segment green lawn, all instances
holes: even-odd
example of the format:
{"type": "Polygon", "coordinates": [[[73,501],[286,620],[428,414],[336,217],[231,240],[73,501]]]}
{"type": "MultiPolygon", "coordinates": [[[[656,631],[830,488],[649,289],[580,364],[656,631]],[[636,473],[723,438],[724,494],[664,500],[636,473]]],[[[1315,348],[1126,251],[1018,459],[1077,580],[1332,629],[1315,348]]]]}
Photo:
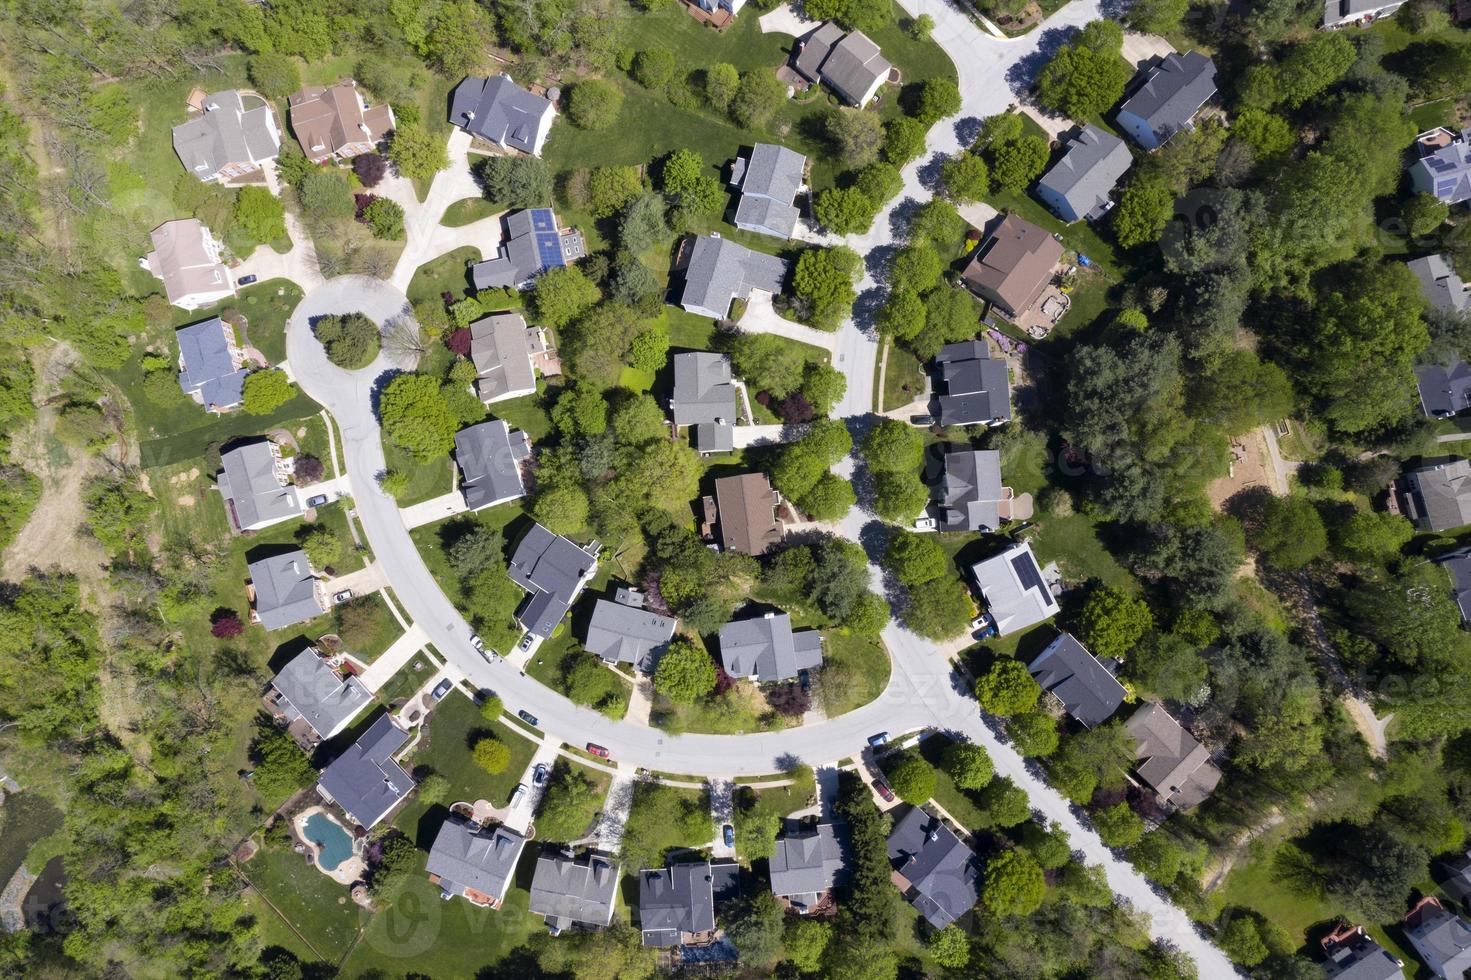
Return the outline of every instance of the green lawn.
{"type": "Polygon", "coordinates": [[[688,312],[678,307],[664,306],[660,317],[669,334],[671,348],[680,348],[692,350],[707,350],[711,347],[715,333],[714,320],[688,312]]]}
{"type": "Polygon", "coordinates": [[[820,673],[820,690],[824,709],[829,717],[850,711],[878,697],[888,684],[891,669],[890,656],[879,638],[851,634],[836,629],[825,633],[824,665],[820,673]]]}
{"type": "Polygon", "coordinates": [[[391,705],[409,698],[426,683],[435,671],[435,661],[421,651],[402,667],[379,688],[375,695],[386,705],[391,705]]]}
{"type": "Polygon", "coordinates": [[[286,360],[285,325],[303,295],[296,283],[283,279],[276,279],[253,284],[244,288],[236,297],[223,303],[213,311],[197,312],[183,316],[184,323],[192,323],[229,309],[236,310],[247,319],[245,334],[251,346],[255,347],[274,365],[286,360]]]}
{"type": "Polygon", "coordinates": [[[445,292],[453,293],[457,298],[470,290],[471,286],[467,264],[483,257],[481,250],[472,246],[465,246],[451,251],[421,266],[416,271],[405,294],[411,303],[438,298],[445,292]]]}
{"type": "Polygon", "coordinates": [[[334,607],[335,627],[342,637],[345,649],[370,662],[387,650],[403,631],[380,592],[358,597],[347,603],[334,607]],[[354,629],[345,632],[342,628],[342,620],[344,613],[354,616],[361,610],[367,613],[360,622],[354,621],[354,629]]]}
{"type": "Polygon", "coordinates": [[[441,220],[441,224],[447,227],[461,227],[492,216],[506,209],[501,206],[482,198],[466,198],[452,203],[446,210],[441,220]]]}
{"type": "Polygon", "coordinates": [[[1109,309],[1108,297],[1109,283],[1098,273],[1091,270],[1080,270],[1069,298],[1070,304],[1068,311],[1062,316],[1049,335],[1048,340],[1068,338],[1091,325],[1109,309]]]}
{"type": "Polygon", "coordinates": [[[554,429],[548,408],[551,400],[548,396],[548,381],[539,377],[536,393],[494,403],[489,408],[492,416],[504,420],[513,428],[523,431],[534,444],[550,435],[554,429]]]}
{"type": "Polygon", "coordinates": [[[1066,516],[1045,515],[1038,521],[1038,532],[1031,542],[1040,562],[1057,561],[1065,577],[1074,581],[1093,579],[1130,591],[1137,589],[1137,580],[1109,551],[1101,540],[1094,520],[1081,512],[1066,516]]]}
{"type": "Polygon", "coordinates": [[[884,370],[883,402],[882,409],[887,411],[908,404],[924,392],[926,384],[924,366],[911,351],[890,343],[884,370]]]}
{"type": "MultiPolygon", "coordinates": [[[[546,686],[570,698],[571,694],[567,676],[574,666],[594,662],[595,658],[579,646],[565,624],[560,633],[551,637],[538,648],[534,657],[527,665],[526,672],[546,686]]],[[[597,687],[585,683],[579,703],[593,702],[589,705],[614,720],[621,720],[627,712],[632,687],[613,671],[596,664],[597,671],[593,672],[583,669],[587,676],[596,680],[597,687]]]]}
{"type": "Polygon", "coordinates": [[[335,962],[349,950],[370,914],[350,901],[347,888],[318,871],[305,857],[292,851],[289,840],[278,839],[268,841],[251,860],[237,866],[263,898],[275,909],[277,914],[297,930],[326,961],[335,962]]]}
{"type": "MultiPolygon", "coordinates": [[[[981,810],[969,793],[956,785],[949,775],[940,768],[943,752],[953,740],[943,735],[934,735],[919,742],[922,757],[936,768],[936,787],[933,799],[965,828],[973,833],[981,829],[985,822],[981,810]]],[[[888,758],[897,760],[897,755],[888,758]]]]}
{"type": "Polygon", "coordinates": [[[656,694],[651,715],[651,725],[676,733],[738,734],[782,730],[788,724],[785,718],[769,708],[756,685],[746,680],[740,680],[725,695],[708,697],[690,705],[677,704],[662,696],[656,694]]]}
{"type": "MultiPolygon", "coordinates": [[[[478,706],[460,691],[453,691],[435,709],[429,726],[428,745],[422,741],[409,760],[409,767],[415,770],[425,767],[447,778],[451,787],[448,801],[472,801],[486,799],[496,806],[505,806],[534,754],[538,744],[522,734],[521,730],[500,721],[488,723],[481,717],[478,706]],[[474,742],[487,735],[492,735],[505,743],[511,749],[511,760],[504,772],[492,775],[478,766],[473,759],[471,748],[474,742]]],[[[413,826],[424,809],[415,799],[397,822],[403,827],[413,826]]]]}
{"type": "Polygon", "coordinates": [[[449,457],[427,463],[419,463],[411,456],[387,440],[383,442],[387,467],[390,471],[407,473],[409,479],[406,489],[397,500],[401,507],[442,496],[453,489],[454,465],[449,457]]]}

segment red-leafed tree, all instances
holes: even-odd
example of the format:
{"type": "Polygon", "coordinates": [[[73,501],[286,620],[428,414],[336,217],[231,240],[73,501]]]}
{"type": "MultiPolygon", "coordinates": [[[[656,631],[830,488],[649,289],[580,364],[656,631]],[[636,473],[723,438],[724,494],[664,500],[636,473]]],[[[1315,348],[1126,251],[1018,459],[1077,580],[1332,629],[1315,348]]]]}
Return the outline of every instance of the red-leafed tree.
{"type": "Polygon", "coordinates": [[[787,717],[801,717],[810,709],[811,701],[809,693],[802,690],[800,684],[789,682],[771,687],[766,692],[767,701],[774,710],[787,717]]]}
{"type": "Polygon", "coordinates": [[[471,334],[469,328],[458,328],[444,335],[444,342],[447,348],[459,356],[468,356],[471,348],[471,334]]]}
{"type": "Polygon", "coordinates": [[[364,188],[372,188],[381,182],[387,171],[387,162],[381,155],[373,153],[359,155],[353,159],[352,167],[355,174],[364,188]]]}
{"type": "Polygon", "coordinates": [[[215,614],[212,620],[211,632],[214,637],[221,639],[235,638],[244,632],[244,626],[236,613],[232,610],[221,610],[215,614]]]}
{"type": "Polygon", "coordinates": [[[320,459],[315,456],[307,454],[303,454],[296,457],[294,468],[294,474],[298,482],[302,484],[308,484],[320,481],[325,473],[324,465],[320,459]]]}

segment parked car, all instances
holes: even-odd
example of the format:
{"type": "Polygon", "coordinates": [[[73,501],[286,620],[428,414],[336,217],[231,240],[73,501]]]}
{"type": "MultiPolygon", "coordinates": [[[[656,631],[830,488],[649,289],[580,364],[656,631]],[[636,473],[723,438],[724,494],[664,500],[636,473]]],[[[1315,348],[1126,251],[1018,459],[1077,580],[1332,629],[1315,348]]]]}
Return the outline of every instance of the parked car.
{"type": "Polygon", "coordinates": [[[935,531],[937,528],[937,522],[935,518],[927,517],[923,517],[915,520],[914,525],[914,530],[919,531],[935,531]]]}
{"type": "Polygon", "coordinates": [[[797,676],[800,688],[803,693],[810,693],[810,674],[808,670],[804,669],[799,671],[797,676]]]}
{"type": "Polygon", "coordinates": [[[533,769],[532,785],[538,787],[542,786],[546,781],[548,773],[548,767],[544,764],[539,764],[533,769]]]}
{"type": "Polygon", "coordinates": [[[431,693],[433,700],[438,701],[442,699],[453,687],[453,682],[449,678],[445,678],[435,687],[431,693]]]}
{"type": "Polygon", "coordinates": [[[529,650],[533,644],[534,638],[533,634],[528,632],[523,637],[518,644],[518,648],[523,652],[529,650]]]}
{"type": "Polygon", "coordinates": [[[240,277],[236,281],[237,287],[251,284],[257,282],[259,276],[252,274],[240,277]]]}
{"type": "Polygon", "coordinates": [[[519,805],[524,799],[526,795],[526,788],[525,784],[518,784],[511,795],[508,805],[508,809],[513,809],[519,805]]]}
{"type": "Polygon", "coordinates": [[[724,824],[722,832],[724,845],[731,848],[735,847],[733,827],[729,824],[724,824]]]}
{"type": "Polygon", "coordinates": [[[887,743],[889,736],[888,731],[883,731],[870,736],[867,740],[868,745],[874,749],[887,743]]]}
{"type": "Polygon", "coordinates": [[[970,623],[970,629],[974,638],[978,640],[986,639],[998,635],[998,631],[993,618],[989,613],[985,613],[970,623]]]}
{"type": "Polygon", "coordinates": [[[917,414],[910,417],[910,421],[912,425],[927,427],[933,425],[935,420],[931,414],[917,414]]]}
{"type": "Polygon", "coordinates": [[[609,751],[605,748],[595,743],[590,742],[586,744],[586,751],[591,754],[599,758],[606,759],[610,757],[609,751]]]}
{"type": "Polygon", "coordinates": [[[484,655],[486,651],[482,640],[476,633],[471,633],[469,637],[469,641],[472,647],[478,652],[484,655]]]}
{"type": "Polygon", "coordinates": [[[875,779],[872,784],[876,792],[883,798],[885,802],[893,802],[896,796],[883,779],[875,779]]]}
{"type": "Polygon", "coordinates": [[[354,595],[353,591],[349,589],[345,589],[333,594],[333,604],[340,604],[348,601],[352,599],[354,595]]]}
{"type": "Polygon", "coordinates": [[[325,505],[328,501],[328,496],[324,494],[320,494],[310,497],[306,502],[307,508],[313,508],[325,505]]]}
{"type": "Polygon", "coordinates": [[[539,722],[537,717],[531,714],[523,708],[517,712],[519,718],[526,723],[534,727],[539,727],[539,722]]]}

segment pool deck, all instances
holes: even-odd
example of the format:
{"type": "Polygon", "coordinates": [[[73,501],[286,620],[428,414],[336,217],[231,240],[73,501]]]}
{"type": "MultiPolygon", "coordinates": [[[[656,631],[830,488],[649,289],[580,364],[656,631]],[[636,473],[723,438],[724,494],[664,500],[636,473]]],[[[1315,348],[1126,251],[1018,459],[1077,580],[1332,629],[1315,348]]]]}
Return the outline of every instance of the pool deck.
{"type": "Polygon", "coordinates": [[[350,885],[363,877],[366,870],[366,864],[362,856],[362,843],[352,838],[351,832],[322,806],[312,806],[293,817],[293,829],[297,840],[313,858],[313,863],[319,872],[344,885],[350,885]],[[320,813],[331,820],[348,835],[352,842],[352,854],[331,871],[323,868],[319,860],[321,848],[308,838],[305,829],[307,821],[313,816],[320,813]]]}

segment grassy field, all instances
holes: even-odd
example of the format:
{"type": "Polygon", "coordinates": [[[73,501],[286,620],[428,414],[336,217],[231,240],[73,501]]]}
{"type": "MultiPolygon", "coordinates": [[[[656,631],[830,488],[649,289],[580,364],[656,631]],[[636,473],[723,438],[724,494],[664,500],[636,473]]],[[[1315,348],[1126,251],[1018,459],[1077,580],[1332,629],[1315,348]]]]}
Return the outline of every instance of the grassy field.
{"type": "Polygon", "coordinates": [[[505,420],[511,427],[523,431],[534,444],[552,433],[553,427],[548,408],[549,402],[547,380],[538,378],[537,393],[495,403],[489,408],[493,417],[505,420]]]}
{"type": "Polygon", "coordinates": [[[428,463],[420,463],[407,453],[385,439],[384,449],[387,468],[392,471],[406,473],[409,479],[405,490],[398,499],[400,506],[407,506],[438,497],[453,490],[454,464],[448,457],[428,463]]]}
{"type": "Polygon", "coordinates": [[[355,598],[349,602],[335,607],[333,611],[335,627],[343,639],[344,647],[370,662],[383,653],[404,631],[392,614],[384,597],[379,592],[355,598]],[[365,610],[367,614],[354,630],[343,632],[342,621],[344,613],[354,614],[359,610],[365,610]]]}
{"type": "Polygon", "coordinates": [[[506,210],[501,206],[482,198],[467,198],[452,203],[446,210],[441,220],[441,224],[447,227],[463,227],[506,210]]]}
{"type": "MultiPolygon", "coordinates": [[[[505,806],[536,750],[537,744],[523,735],[519,729],[501,722],[488,723],[481,717],[478,706],[462,693],[452,691],[435,709],[430,722],[428,744],[421,743],[409,761],[414,770],[425,767],[447,778],[450,784],[449,801],[486,799],[496,806],[505,806]],[[511,760],[505,771],[494,776],[475,764],[471,750],[474,742],[485,736],[494,736],[506,744],[511,752],[511,760]]],[[[416,800],[407,807],[400,825],[405,826],[417,822],[412,813],[419,806],[416,800]]]]}
{"type": "Polygon", "coordinates": [[[290,923],[322,958],[334,963],[349,951],[370,914],[349,900],[346,888],[321,873],[301,855],[293,852],[288,840],[270,839],[251,860],[237,866],[260,895],[284,921],[290,923]]]}
{"type": "Polygon", "coordinates": [[[851,634],[835,630],[825,633],[824,665],[820,675],[820,690],[824,709],[830,717],[852,710],[875,699],[888,684],[891,665],[886,649],[878,638],[851,634]]]}
{"type": "Polygon", "coordinates": [[[1038,522],[1038,533],[1031,543],[1041,562],[1057,561],[1066,578],[1076,582],[1096,578],[1107,584],[1130,591],[1137,589],[1137,580],[1108,550],[1099,536],[1096,522],[1085,514],[1077,513],[1063,517],[1048,515],[1038,522]]]}
{"type": "Polygon", "coordinates": [[[465,246],[451,251],[419,267],[410,282],[406,295],[411,303],[438,298],[446,291],[461,296],[471,288],[467,263],[480,260],[482,256],[481,250],[472,246],[465,246]]]}

